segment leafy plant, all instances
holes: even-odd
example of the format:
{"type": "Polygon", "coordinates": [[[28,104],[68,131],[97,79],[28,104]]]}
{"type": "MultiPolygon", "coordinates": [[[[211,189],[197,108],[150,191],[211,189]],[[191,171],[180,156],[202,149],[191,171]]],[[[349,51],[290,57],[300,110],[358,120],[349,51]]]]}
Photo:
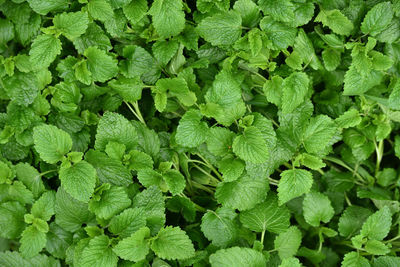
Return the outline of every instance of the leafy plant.
{"type": "Polygon", "coordinates": [[[40,266],[110,267],[117,266],[282,266],[364,266],[400,266],[399,198],[400,120],[400,1],[300,0],[196,0],[77,0],[0,0],[0,266],[40,266]]]}

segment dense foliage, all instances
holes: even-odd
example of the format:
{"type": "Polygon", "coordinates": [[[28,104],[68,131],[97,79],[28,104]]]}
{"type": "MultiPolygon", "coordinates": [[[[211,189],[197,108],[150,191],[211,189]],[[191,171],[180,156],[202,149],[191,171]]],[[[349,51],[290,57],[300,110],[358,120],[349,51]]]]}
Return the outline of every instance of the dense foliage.
{"type": "Polygon", "coordinates": [[[400,149],[400,1],[360,0],[186,0],[0,0],[0,266],[25,267],[69,266],[82,267],[146,266],[283,267],[314,266],[379,267],[400,265],[400,241],[399,165],[400,149]]]}

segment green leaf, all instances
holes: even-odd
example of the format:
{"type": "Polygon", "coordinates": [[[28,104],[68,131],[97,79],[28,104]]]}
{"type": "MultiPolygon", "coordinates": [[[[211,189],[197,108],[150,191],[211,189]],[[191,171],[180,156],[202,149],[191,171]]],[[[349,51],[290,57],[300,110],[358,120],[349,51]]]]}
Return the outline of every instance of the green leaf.
{"type": "Polygon", "coordinates": [[[53,23],[56,28],[64,35],[69,39],[72,40],[80,36],[85,33],[89,23],[89,19],[87,13],[79,11],[79,12],[64,13],[57,15],[53,18],[53,23]]]}
{"type": "Polygon", "coordinates": [[[112,219],[111,218],[130,206],[131,202],[126,191],[123,187],[111,186],[111,188],[102,192],[99,199],[93,198],[89,201],[89,210],[96,214],[96,218],[97,217],[104,220],[112,219]]]}
{"type": "Polygon", "coordinates": [[[221,127],[216,127],[214,128],[210,128],[208,136],[206,141],[208,150],[216,156],[224,156],[232,152],[232,146],[235,135],[233,132],[228,129],[221,127]]]}
{"type": "Polygon", "coordinates": [[[225,126],[229,126],[236,120],[240,118],[244,115],[246,108],[244,103],[242,99],[242,91],[239,83],[231,72],[224,70],[216,76],[211,88],[206,93],[205,97],[207,104],[200,106],[202,113],[208,117],[212,117],[216,119],[218,123],[219,123],[225,126]]]}
{"type": "Polygon", "coordinates": [[[146,226],[150,228],[152,235],[155,235],[164,224],[166,219],[165,218],[165,209],[164,198],[159,188],[153,186],[149,188],[136,195],[132,201],[132,207],[141,208],[142,210],[142,214],[146,216],[146,226]]]}
{"type": "Polygon", "coordinates": [[[155,0],[152,5],[149,11],[149,14],[152,15],[153,24],[157,32],[161,38],[168,38],[172,36],[176,36],[183,31],[185,24],[185,14],[182,9],[183,7],[181,0],[155,0]]]}
{"type": "Polygon", "coordinates": [[[250,248],[236,247],[231,247],[233,248],[223,249],[219,250],[210,256],[210,262],[212,267],[222,267],[239,266],[243,266],[262,267],[267,266],[266,260],[261,252],[259,252],[250,248]]]}
{"type": "Polygon", "coordinates": [[[116,76],[118,72],[117,60],[110,56],[106,54],[104,50],[99,49],[95,47],[90,47],[85,50],[84,54],[87,59],[87,66],[89,70],[94,81],[104,82],[116,76]]]}
{"type": "Polygon", "coordinates": [[[343,260],[341,264],[342,267],[370,267],[370,265],[367,259],[360,255],[356,252],[352,252],[345,254],[343,260]]]}
{"type": "Polygon", "coordinates": [[[37,77],[34,73],[26,73],[16,72],[12,77],[6,77],[2,78],[3,82],[4,90],[8,97],[16,103],[25,107],[33,103],[39,92],[39,85],[37,77]]]}
{"type": "Polygon", "coordinates": [[[247,228],[253,231],[258,232],[263,232],[267,230],[273,233],[281,233],[287,230],[290,224],[290,213],[288,209],[284,206],[278,206],[278,202],[276,196],[268,196],[267,200],[257,205],[253,208],[249,210],[240,213],[240,220],[243,225],[247,228]]]}
{"type": "Polygon", "coordinates": [[[269,151],[266,143],[264,139],[261,131],[257,128],[253,126],[250,126],[245,129],[242,134],[236,137],[232,145],[233,151],[238,157],[245,161],[253,163],[262,163],[268,160],[269,156],[269,151]]]}
{"type": "Polygon", "coordinates": [[[87,29],[85,33],[79,37],[75,38],[73,41],[73,43],[79,54],[83,54],[86,49],[92,46],[95,46],[103,50],[108,51],[112,48],[110,40],[108,36],[104,33],[103,29],[94,22],[90,22],[92,23],[89,23],[87,29]]]}
{"type": "Polygon", "coordinates": [[[147,0],[133,0],[128,4],[123,6],[123,11],[125,15],[131,22],[136,23],[138,22],[146,15],[148,7],[147,4],[147,0]]]}
{"type": "Polygon", "coordinates": [[[260,17],[260,11],[257,5],[251,0],[239,0],[234,3],[233,9],[241,15],[242,19],[242,23],[243,25],[248,27],[252,27],[256,26],[260,17]]]}
{"type": "Polygon", "coordinates": [[[300,196],[309,192],[311,188],[313,181],[312,174],[306,170],[298,169],[294,169],[290,170],[285,170],[280,174],[281,178],[279,182],[277,191],[278,191],[279,204],[281,205],[287,202],[292,199],[300,196]]]}
{"type": "Polygon", "coordinates": [[[24,206],[18,202],[11,201],[9,202],[5,202],[0,204],[0,237],[8,239],[14,239],[20,236],[25,227],[24,217],[26,210],[24,206]]]}
{"type": "Polygon", "coordinates": [[[96,171],[94,167],[85,161],[81,161],[69,167],[63,167],[60,169],[59,176],[62,186],[66,192],[76,199],[83,202],[87,203],[94,192],[94,188],[96,183],[96,171]]]}
{"type": "Polygon", "coordinates": [[[177,97],[180,102],[184,105],[187,106],[191,106],[195,104],[197,99],[195,94],[189,90],[188,85],[185,79],[181,77],[177,78],[171,78],[159,79],[156,84],[156,92],[161,93],[168,92],[170,96],[177,97]]]}
{"type": "Polygon", "coordinates": [[[197,28],[198,34],[208,42],[215,46],[225,46],[232,45],[240,37],[241,33],[241,27],[242,19],[238,13],[234,11],[230,11],[228,12],[215,14],[209,17],[204,18],[199,24],[197,28]]]}
{"type": "Polygon", "coordinates": [[[321,193],[317,192],[311,192],[305,195],[303,202],[303,215],[307,223],[315,227],[319,226],[321,222],[328,223],[332,218],[334,214],[334,210],[328,197],[321,193]]]}
{"type": "Polygon", "coordinates": [[[113,250],[119,257],[123,259],[132,261],[137,262],[145,259],[146,256],[149,252],[150,246],[149,241],[145,239],[150,237],[150,229],[146,227],[143,227],[130,236],[120,241],[113,249],[113,250]]]}
{"type": "Polygon", "coordinates": [[[81,256],[80,262],[80,266],[84,267],[99,266],[108,267],[112,267],[116,266],[118,261],[118,257],[112,250],[110,246],[111,240],[105,235],[99,235],[90,240],[89,244],[84,249],[81,256]]]}
{"type": "Polygon", "coordinates": [[[186,184],[186,182],[185,178],[179,171],[173,170],[169,170],[164,173],[163,174],[162,176],[172,195],[177,195],[182,193],[185,188],[186,184]]]}
{"type": "Polygon", "coordinates": [[[56,56],[61,53],[61,43],[59,39],[52,35],[44,34],[36,37],[32,44],[31,48],[29,52],[30,60],[31,64],[37,69],[46,68],[55,60],[56,56]]]}
{"type": "Polygon", "coordinates": [[[55,209],[55,222],[64,229],[70,232],[74,232],[80,229],[82,225],[90,220],[94,216],[89,212],[87,204],[77,200],[69,195],[62,187],[58,189],[56,196],[55,209]]]}
{"type": "Polygon", "coordinates": [[[95,19],[99,20],[104,22],[110,19],[114,16],[114,13],[109,1],[105,0],[90,0],[87,6],[89,14],[95,19]]]}
{"type": "Polygon", "coordinates": [[[369,253],[373,255],[385,255],[390,252],[390,250],[383,242],[375,240],[368,240],[365,245],[365,250],[369,253]]]}
{"type": "Polygon", "coordinates": [[[104,153],[94,150],[89,150],[85,156],[85,160],[89,163],[96,169],[97,175],[100,181],[104,183],[108,183],[119,186],[126,186],[132,183],[132,176],[130,172],[119,160],[109,157],[104,153]]]}
{"type": "Polygon", "coordinates": [[[291,257],[292,258],[287,258],[283,259],[281,265],[278,266],[280,267],[300,267],[302,266],[300,262],[297,258],[291,257]]]}
{"type": "Polygon", "coordinates": [[[66,9],[68,6],[68,0],[53,0],[49,1],[33,0],[28,0],[29,6],[37,13],[41,15],[45,15],[50,12],[52,11],[66,9]]]}
{"type": "Polygon", "coordinates": [[[368,12],[364,18],[360,28],[364,34],[369,34],[373,36],[377,35],[381,32],[388,26],[392,19],[393,15],[393,11],[390,2],[382,2],[377,4],[370,10],[368,12]]]}
{"type": "Polygon", "coordinates": [[[336,132],[336,128],[332,119],[327,116],[323,115],[319,115],[319,116],[311,118],[309,124],[305,130],[303,137],[303,143],[305,148],[307,152],[312,153],[318,153],[324,150],[330,144],[332,139],[336,132]]]}
{"type": "Polygon", "coordinates": [[[27,163],[20,163],[15,166],[16,174],[17,178],[32,192],[35,198],[39,197],[39,195],[45,191],[45,187],[40,175],[38,171],[33,167],[27,163]]]}
{"type": "Polygon", "coordinates": [[[236,158],[230,157],[226,157],[218,163],[218,170],[222,173],[224,181],[227,182],[231,182],[236,180],[241,176],[243,172],[245,167],[245,163],[241,160],[236,158]]]}
{"type": "Polygon", "coordinates": [[[324,49],[322,53],[322,56],[326,70],[331,71],[333,71],[340,65],[341,61],[341,55],[339,51],[334,49],[328,48],[326,49],[324,49]]]}
{"type": "Polygon", "coordinates": [[[306,73],[299,72],[295,72],[285,79],[282,84],[282,113],[290,113],[302,103],[303,103],[305,97],[308,91],[309,83],[309,79],[306,73]]]}
{"type": "Polygon", "coordinates": [[[297,252],[299,248],[301,243],[302,237],[301,231],[295,226],[291,226],[291,227],[286,230],[286,231],[281,233],[275,238],[274,243],[274,247],[278,252],[279,256],[283,261],[283,259],[293,257],[297,252]]]}
{"type": "Polygon", "coordinates": [[[175,137],[178,144],[182,146],[191,147],[196,147],[202,143],[206,141],[207,136],[208,132],[208,127],[206,123],[201,121],[202,117],[201,113],[197,110],[188,110],[185,114],[181,119],[177,128],[177,132],[175,137]]]}
{"type": "Polygon", "coordinates": [[[253,208],[257,204],[264,200],[266,196],[269,189],[268,182],[264,179],[260,178],[256,179],[249,176],[243,176],[232,182],[223,182],[218,184],[215,194],[217,201],[226,207],[241,210],[247,210],[253,208]]]}
{"type": "Polygon", "coordinates": [[[128,208],[119,214],[113,217],[110,222],[109,227],[110,232],[123,238],[128,237],[132,235],[141,228],[146,225],[146,215],[144,214],[142,209],[138,208],[128,208]]]}
{"type": "Polygon", "coordinates": [[[164,66],[171,60],[178,50],[179,46],[178,42],[173,40],[169,41],[164,40],[162,41],[156,41],[152,47],[152,50],[155,58],[160,62],[160,64],[164,66]]]}
{"type": "Polygon", "coordinates": [[[22,236],[20,240],[21,245],[19,249],[19,252],[20,250],[22,256],[26,258],[31,258],[35,256],[45,247],[46,243],[46,235],[45,233],[38,230],[35,226],[31,225],[32,226],[29,226],[22,232],[22,236]]]}
{"type": "Polygon", "coordinates": [[[288,48],[288,46],[293,46],[297,33],[297,29],[289,26],[284,23],[278,22],[270,17],[264,17],[260,22],[260,28],[265,32],[267,36],[272,42],[275,48],[280,50],[288,48]]]}
{"type": "Polygon", "coordinates": [[[135,127],[123,116],[119,114],[110,112],[106,112],[102,117],[99,122],[97,129],[96,140],[94,145],[95,149],[103,151],[106,147],[109,141],[117,142],[126,146],[127,150],[133,149],[137,144],[137,133],[135,127]]]}
{"type": "Polygon", "coordinates": [[[294,12],[294,8],[295,8],[293,4],[290,0],[259,0],[258,2],[261,9],[264,13],[270,15],[273,19],[277,21],[290,22],[294,20],[295,19],[294,12]]]}
{"type": "Polygon", "coordinates": [[[316,22],[322,22],[323,25],[330,28],[334,33],[342,35],[349,35],[353,29],[353,24],[340,10],[336,9],[330,10],[325,10],[323,8],[315,19],[316,22]]]}
{"type": "Polygon", "coordinates": [[[384,207],[376,212],[370,216],[368,218],[363,225],[360,233],[362,236],[377,240],[383,240],[388,234],[390,230],[392,220],[391,215],[390,208],[389,210],[388,206],[384,206],[384,207]]]}
{"type": "Polygon", "coordinates": [[[55,192],[53,191],[48,191],[44,193],[43,193],[41,197],[34,203],[31,209],[31,213],[35,218],[39,218],[45,221],[49,221],[51,217],[55,214],[55,192]]]}
{"type": "Polygon", "coordinates": [[[340,128],[347,128],[354,127],[361,123],[362,120],[360,115],[357,109],[351,108],[353,109],[350,109],[335,119],[335,121],[340,128]]]}
{"type": "Polygon", "coordinates": [[[52,125],[44,125],[40,126],[36,126],[33,130],[33,138],[36,150],[44,161],[48,163],[53,164],[63,159],[64,155],[70,151],[72,147],[72,140],[69,134],[63,131],[52,125]]]}
{"type": "Polygon", "coordinates": [[[346,73],[344,81],[344,88],[343,95],[360,95],[366,92],[374,86],[379,84],[381,80],[383,75],[379,72],[375,71],[371,71],[368,76],[364,76],[352,65],[346,73]]]}
{"type": "Polygon", "coordinates": [[[238,227],[234,219],[236,218],[237,214],[233,210],[223,207],[213,211],[207,211],[203,216],[201,222],[201,230],[206,238],[212,242],[212,244],[218,247],[226,247],[231,244],[237,239],[238,235],[238,227]]]}
{"type": "Polygon", "coordinates": [[[354,235],[358,233],[362,226],[365,221],[372,213],[371,211],[365,208],[359,207],[354,205],[346,208],[346,209],[343,213],[339,219],[338,228],[340,235],[345,237],[349,237],[354,235]]]}
{"type": "Polygon", "coordinates": [[[159,231],[159,232],[153,241],[152,240],[151,248],[159,258],[170,260],[181,259],[185,259],[189,258],[193,256],[195,251],[192,242],[189,238],[185,232],[178,227],[167,226],[159,231]]]}

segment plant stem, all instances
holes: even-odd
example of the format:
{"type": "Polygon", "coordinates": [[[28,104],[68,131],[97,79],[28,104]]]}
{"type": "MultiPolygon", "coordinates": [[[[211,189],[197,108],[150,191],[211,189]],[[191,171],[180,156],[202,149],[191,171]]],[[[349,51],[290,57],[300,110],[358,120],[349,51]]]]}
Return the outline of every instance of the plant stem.
{"type": "Polygon", "coordinates": [[[374,140],[374,142],[376,153],[376,162],[375,173],[375,177],[376,177],[378,173],[380,168],[380,164],[383,156],[384,151],[384,140],[380,140],[382,141],[379,141],[378,146],[374,140]]]}
{"type": "Polygon", "coordinates": [[[137,101],[136,101],[133,103],[132,104],[135,110],[136,111],[137,117],[141,123],[142,122],[145,126],[146,124],[146,123],[142,115],[137,101]]]}
{"type": "Polygon", "coordinates": [[[265,230],[263,230],[261,234],[261,240],[260,240],[263,245],[264,242],[265,234],[265,230]]]}
{"type": "Polygon", "coordinates": [[[42,173],[41,172],[39,176],[41,177],[49,173],[55,172],[58,170],[56,169],[52,169],[54,170],[49,170],[42,173]]]}

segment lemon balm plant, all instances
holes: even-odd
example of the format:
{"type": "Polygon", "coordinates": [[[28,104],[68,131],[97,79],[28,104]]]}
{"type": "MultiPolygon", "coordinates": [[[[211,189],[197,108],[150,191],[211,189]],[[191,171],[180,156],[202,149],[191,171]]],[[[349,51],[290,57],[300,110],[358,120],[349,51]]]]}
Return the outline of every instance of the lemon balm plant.
{"type": "Polygon", "coordinates": [[[400,266],[399,192],[400,124],[400,1],[354,0],[184,0],[0,0],[0,265],[9,267],[64,266],[84,267],[145,266],[282,267],[315,266],[373,267],[400,266]]]}

